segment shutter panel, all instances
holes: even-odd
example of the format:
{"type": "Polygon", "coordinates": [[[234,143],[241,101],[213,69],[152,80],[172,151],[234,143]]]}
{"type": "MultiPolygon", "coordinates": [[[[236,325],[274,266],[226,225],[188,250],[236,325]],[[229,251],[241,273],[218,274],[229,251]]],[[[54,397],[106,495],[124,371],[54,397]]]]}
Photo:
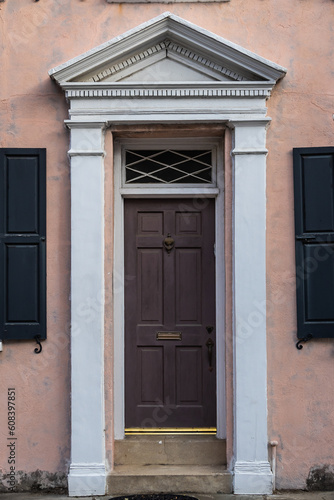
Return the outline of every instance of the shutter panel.
{"type": "Polygon", "coordinates": [[[297,335],[300,340],[310,334],[315,338],[325,338],[334,337],[334,148],[297,148],[293,150],[294,158],[295,226],[296,241],[295,245],[296,253],[297,312],[297,335]]]}
{"type": "Polygon", "coordinates": [[[46,149],[0,149],[0,289],[0,338],[14,340],[31,339],[40,334],[41,339],[46,339],[46,185],[46,149]]]}

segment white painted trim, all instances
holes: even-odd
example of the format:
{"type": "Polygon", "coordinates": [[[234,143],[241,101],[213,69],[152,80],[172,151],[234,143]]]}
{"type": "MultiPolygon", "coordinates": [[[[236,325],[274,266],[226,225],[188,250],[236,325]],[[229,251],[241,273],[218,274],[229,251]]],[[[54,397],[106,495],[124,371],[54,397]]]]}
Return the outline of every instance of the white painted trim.
{"type": "Polygon", "coordinates": [[[255,149],[242,149],[236,150],[238,149],[233,149],[231,153],[232,156],[243,155],[258,155],[263,154],[261,155],[266,155],[268,154],[268,150],[265,148],[261,150],[259,149],[253,148],[255,149]]]}
{"type": "Polygon", "coordinates": [[[265,461],[253,462],[240,461],[235,463],[234,470],[234,494],[272,494],[272,485],[273,477],[269,462],[265,461]]]}
{"type": "Polygon", "coordinates": [[[132,55],[121,62],[111,65],[106,65],[102,70],[100,69],[87,80],[92,82],[109,81],[117,81],[121,80],[162,60],[167,58],[180,62],[184,65],[203,73],[208,77],[209,75],[216,80],[243,80],[246,78],[233,71],[228,69],[182,46],[169,40],[163,40],[148,48],[132,55]]]}
{"type": "MultiPolygon", "coordinates": [[[[265,173],[266,157],[263,153],[268,119],[254,120],[251,114],[246,120],[229,124],[234,130],[234,145],[236,150],[246,154],[234,155],[234,315],[235,360],[234,364],[235,392],[234,412],[235,416],[235,456],[236,464],[249,462],[248,473],[235,468],[235,490],[248,489],[249,493],[271,492],[270,474],[258,474],[257,464],[262,462],[265,471],[267,460],[267,431],[265,281],[265,173]],[[253,311],[254,301],[262,307],[263,320],[259,328],[255,328],[254,333],[244,340],[242,328],[248,316],[253,311]],[[239,487],[239,476],[243,483],[239,487]]],[[[115,387],[115,437],[121,439],[124,435],[124,404],[118,404],[124,397],[124,379],[123,356],[124,350],[123,325],[124,298],[123,197],[120,190],[121,182],[121,148],[115,143],[115,211],[115,243],[115,266],[114,279],[115,387]]],[[[74,416],[79,414],[78,409],[85,403],[86,395],[82,387],[84,383],[78,376],[80,370],[75,363],[83,363],[82,354],[87,348],[84,342],[87,336],[72,336],[72,453],[78,452],[80,457],[86,454],[87,425],[83,436],[74,416]]],[[[89,199],[93,209],[88,211],[81,201],[72,213],[72,221],[76,220],[82,209],[85,216],[82,222],[81,231],[76,232],[72,226],[72,253],[74,265],[72,271],[72,320],[76,321],[75,306],[79,304],[82,291],[80,273],[76,274],[77,259],[82,259],[81,237],[87,237],[86,225],[87,217],[92,217],[99,228],[103,220],[103,211],[93,208],[103,201],[103,194],[89,199]]],[[[71,160],[72,172],[79,174],[80,182],[72,174],[72,200],[82,197],[82,181],[88,190],[94,183],[94,173],[100,175],[103,158],[98,156],[73,156],[71,160]]],[[[91,151],[91,143],[102,143],[103,129],[97,135],[96,128],[83,128],[81,122],[76,130],[74,120],[71,125],[74,142],[89,141],[91,151]]],[[[102,353],[87,363],[91,366],[90,373],[102,378],[103,364],[102,353]]],[[[98,273],[90,278],[90,285],[96,290],[104,290],[98,273]]],[[[102,431],[95,441],[103,456],[104,437],[102,431]]],[[[223,300],[224,282],[217,286],[217,300],[223,300]]],[[[101,237],[96,239],[95,251],[103,246],[102,232],[101,237]]],[[[98,416],[103,412],[103,399],[96,405],[98,416]]],[[[223,243],[221,249],[217,262],[224,263],[223,243]]],[[[222,198],[223,188],[218,182],[218,200],[222,198]]],[[[223,235],[217,226],[217,240],[223,241],[223,235]]],[[[218,368],[220,384],[223,380],[224,370],[218,368]]],[[[224,436],[224,426],[219,424],[219,436],[224,436]]],[[[97,384],[93,381],[90,392],[94,392],[97,384]]],[[[103,331],[100,327],[98,339],[103,338],[103,331]]],[[[217,276],[222,275],[221,269],[217,268],[217,276]]],[[[223,409],[223,397],[218,407],[223,409]]],[[[85,323],[81,318],[82,327],[86,328],[85,323]]],[[[219,349],[224,349],[223,342],[219,349]]],[[[73,465],[78,460],[72,459],[73,465]]]]}
{"type": "Polygon", "coordinates": [[[115,333],[114,346],[115,351],[114,384],[114,427],[115,439],[124,439],[125,392],[124,371],[124,290],[127,282],[124,276],[124,197],[138,198],[161,197],[168,198],[216,198],[215,218],[216,246],[216,341],[217,363],[217,437],[222,439],[226,437],[225,371],[225,293],[224,214],[224,180],[223,157],[223,143],[217,139],[203,138],[196,138],[196,145],[193,139],[174,139],[153,139],[114,141],[114,211],[115,215],[114,234],[114,280],[114,329],[115,333]],[[134,147],[147,148],[154,147],[154,141],[162,148],[170,146],[185,147],[193,144],[195,149],[210,148],[214,147],[216,153],[214,154],[215,160],[214,176],[217,180],[217,187],[206,188],[201,186],[188,188],[187,186],[177,187],[157,184],[149,188],[122,188],[123,152],[124,147],[134,147]]]}
{"type": "Polygon", "coordinates": [[[225,282],[225,240],[224,236],[225,232],[225,178],[224,174],[225,170],[224,165],[224,141],[221,140],[217,149],[217,169],[216,182],[219,193],[216,198],[215,211],[215,216],[216,236],[215,240],[216,274],[216,347],[217,365],[216,364],[217,376],[217,437],[221,439],[226,439],[226,362],[225,349],[226,345],[225,324],[226,305],[225,296],[226,283],[225,282]]]}
{"type": "Polygon", "coordinates": [[[267,368],[266,337],[266,157],[263,153],[266,140],[266,127],[264,123],[233,123],[235,150],[250,153],[233,156],[234,190],[233,222],[234,268],[234,282],[234,389],[234,493],[272,493],[272,478],[268,457],[267,414],[267,368]]]}
{"type": "Polygon", "coordinates": [[[114,433],[115,439],[124,439],[125,417],[125,403],[124,399],[125,391],[124,364],[124,289],[126,285],[124,275],[124,199],[120,193],[120,189],[122,185],[122,156],[120,143],[115,141],[113,146],[114,156],[114,261],[114,276],[113,289],[114,311],[114,433]]]}
{"type": "MultiPolygon", "coordinates": [[[[104,368],[104,165],[102,156],[84,154],[71,157],[71,461],[69,479],[70,495],[74,496],[98,494],[104,494],[106,481],[105,460],[104,368]]],[[[104,133],[101,128],[79,128],[71,127],[71,146],[78,151],[82,143],[89,144],[89,151],[98,151],[103,147],[104,133]]]]}
{"type": "Polygon", "coordinates": [[[104,464],[87,464],[71,464],[68,479],[69,496],[80,496],[103,495],[105,494],[105,490],[106,472],[104,464]]]}
{"type": "MultiPolygon", "coordinates": [[[[177,197],[190,198],[195,196],[199,194],[210,198],[216,197],[219,193],[220,189],[215,187],[201,188],[190,188],[187,186],[186,193],[184,187],[163,187],[163,184],[160,189],[160,195],[168,198],[177,197]]],[[[132,187],[130,188],[121,188],[120,191],[121,195],[125,198],[135,197],[136,198],[143,198],[156,197],[156,189],[152,188],[145,186],[147,187],[137,188],[132,187]]]]}
{"type": "Polygon", "coordinates": [[[106,153],[105,151],[101,150],[100,151],[96,150],[77,150],[71,149],[68,151],[68,155],[69,157],[78,156],[90,156],[88,157],[96,156],[100,156],[105,157],[106,153]]]}
{"type": "Polygon", "coordinates": [[[67,82],[75,78],[79,78],[86,74],[113,62],[122,60],[122,56],[128,58],[130,52],[136,52],[137,48],[148,44],[152,45],[167,38],[173,41],[173,37],[180,43],[184,43],[187,47],[196,52],[198,50],[201,55],[209,58],[224,66],[226,62],[233,61],[233,66],[237,68],[239,73],[253,75],[252,79],[276,81],[284,76],[286,69],[246,49],[181,18],[169,12],[166,12],[117,37],[49,71],[49,75],[59,83],[67,82]]]}
{"type": "Polygon", "coordinates": [[[62,84],[62,88],[66,91],[66,97],[70,99],[84,98],[85,99],[106,98],[162,98],[189,98],[198,97],[214,99],[225,97],[251,98],[256,97],[268,98],[270,94],[275,82],[271,81],[267,82],[258,81],[242,82],[237,81],[203,82],[190,82],[187,84],[180,82],[158,81],[154,83],[126,82],[67,82],[62,84]]]}

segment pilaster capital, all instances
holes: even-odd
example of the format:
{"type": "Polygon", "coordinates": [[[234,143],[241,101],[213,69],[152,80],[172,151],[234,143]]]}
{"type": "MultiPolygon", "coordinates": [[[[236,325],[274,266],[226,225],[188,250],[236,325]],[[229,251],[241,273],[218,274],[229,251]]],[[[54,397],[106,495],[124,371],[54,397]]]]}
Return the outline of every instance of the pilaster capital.
{"type": "Polygon", "coordinates": [[[106,123],[101,121],[97,122],[85,122],[68,120],[66,123],[71,132],[71,145],[67,155],[71,158],[76,156],[87,157],[103,157],[107,154],[104,150],[104,141],[105,131],[107,127],[106,123]]]}
{"type": "Polygon", "coordinates": [[[84,129],[88,130],[95,129],[100,129],[104,131],[108,126],[108,123],[105,121],[85,121],[81,120],[67,119],[69,120],[64,120],[64,123],[67,128],[71,130],[78,129],[84,129]]]}

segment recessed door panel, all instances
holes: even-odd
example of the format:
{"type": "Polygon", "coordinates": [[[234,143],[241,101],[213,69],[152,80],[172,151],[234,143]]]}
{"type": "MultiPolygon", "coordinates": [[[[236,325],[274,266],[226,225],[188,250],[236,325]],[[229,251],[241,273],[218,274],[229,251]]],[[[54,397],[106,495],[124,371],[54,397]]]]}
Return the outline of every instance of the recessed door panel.
{"type": "Polygon", "coordinates": [[[176,273],[175,277],[176,285],[176,324],[189,323],[199,323],[201,319],[201,287],[202,263],[201,248],[194,248],[192,249],[177,249],[175,253],[176,263],[176,273]]]}
{"type": "Polygon", "coordinates": [[[137,268],[138,272],[138,304],[140,308],[139,313],[139,320],[141,323],[150,322],[161,323],[163,320],[163,302],[162,249],[138,249],[138,264],[137,268]]]}
{"type": "Polygon", "coordinates": [[[177,405],[202,405],[202,396],[203,392],[202,379],[202,356],[201,347],[189,347],[183,346],[181,347],[176,347],[176,401],[177,405]]]}
{"type": "Polygon", "coordinates": [[[156,403],[163,400],[163,347],[138,347],[139,369],[140,374],[139,379],[140,383],[139,404],[156,403]]]}
{"type": "Polygon", "coordinates": [[[176,213],[176,234],[180,235],[183,234],[192,234],[201,235],[201,228],[202,216],[201,212],[196,212],[192,213],[186,212],[182,212],[180,213],[176,213]]]}
{"type": "Polygon", "coordinates": [[[146,235],[150,235],[157,234],[162,235],[163,231],[163,213],[160,212],[156,213],[149,213],[143,212],[145,213],[138,213],[138,234],[146,235]]]}

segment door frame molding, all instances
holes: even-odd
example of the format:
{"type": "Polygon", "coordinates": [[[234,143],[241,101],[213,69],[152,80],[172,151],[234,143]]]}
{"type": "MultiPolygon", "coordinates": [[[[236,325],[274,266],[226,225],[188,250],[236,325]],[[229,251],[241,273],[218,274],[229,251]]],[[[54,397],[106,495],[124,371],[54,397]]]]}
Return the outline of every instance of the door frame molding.
{"type": "MultiPolygon", "coordinates": [[[[222,112],[219,122],[214,109],[204,117],[207,122],[224,124],[232,130],[233,210],[233,355],[233,417],[234,421],[233,442],[233,456],[229,465],[234,477],[234,493],[247,494],[272,494],[272,474],[268,458],[267,407],[266,299],[266,130],[271,118],[254,113],[253,105],[247,114],[235,110],[235,115],[222,112]]],[[[66,122],[71,131],[71,148],[69,152],[71,167],[71,318],[72,325],[71,344],[71,461],[68,479],[70,496],[104,495],[108,471],[106,463],[104,392],[104,286],[104,220],[104,138],[112,122],[90,116],[89,112],[94,103],[80,98],[75,104],[76,109],[81,101],[83,113],[87,109],[86,118],[73,116],[66,122]]],[[[183,110],[178,121],[203,127],[203,116],[195,117],[183,110]]],[[[123,278],[122,263],[115,261],[117,273],[114,277],[114,295],[118,296],[120,283],[123,278]]],[[[142,124],[151,124],[151,115],[139,114],[130,116],[142,124]]],[[[160,123],[175,125],[175,116],[161,113],[160,123]]],[[[122,230],[123,216],[122,211],[115,221],[116,236],[122,230]]],[[[115,356],[115,375],[120,376],[120,360],[115,356]]],[[[178,103],[171,97],[170,109],[178,103]]],[[[98,98],[95,109],[102,108],[98,98]]],[[[117,316],[120,310],[118,304],[114,311],[117,316]]],[[[123,124],[130,124],[125,114],[123,124]]],[[[252,104],[258,106],[256,97],[252,104]]]]}
{"type": "MultiPolygon", "coordinates": [[[[272,474],[268,458],[267,411],[266,297],[266,130],[270,119],[264,116],[260,119],[251,109],[248,115],[236,113],[232,118],[229,114],[220,122],[232,129],[233,209],[233,348],[234,352],[233,373],[234,384],[233,405],[234,430],[233,435],[233,457],[229,465],[234,477],[234,493],[247,494],[267,494],[272,492],[272,474]]],[[[71,318],[72,325],[71,344],[71,461],[68,479],[70,496],[105,494],[107,473],[106,460],[104,393],[104,274],[104,159],[105,153],[103,147],[106,130],[111,123],[89,117],[89,109],[85,122],[74,117],[66,123],[71,131],[71,148],[69,152],[71,167],[71,318]]],[[[114,278],[114,295],[117,295],[122,272],[117,261],[117,274],[114,278]]],[[[171,125],[175,123],[169,116],[161,114],[161,122],[171,125]]],[[[150,118],[144,115],[135,115],[139,122],[151,123],[150,118]]],[[[210,123],[217,123],[217,115],[212,111],[210,123]]],[[[122,216],[116,218],[117,230],[123,222],[122,216]]],[[[114,356],[115,369],[119,371],[120,361],[114,356]]],[[[193,123],[203,127],[202,119],[196,121],[192,115],[193,123]]],[[[83,111],[87,105],[84,98],[82,102],[83,111]]],[[[188,114],[182,116],[189,123],[188,114]]],[[[171,108],[176,102],[171,98],[171,108]]],[[[125,115],[123,123],[128,123],[125,115]]]]}
{"type": "Polygon", "coordinates": [[[217,221],[224,221],[224,173],[223,156],[224,148],[222,139],[196,138],[196,144],[201,143],[205,149],[216,145],[216,185],[209,187],[179,187],[170,185],[158,184],[153,187],[133,187],[124,190],[122,183],[123,161],[122,149],[125,145],[145,142],[147,148],[152,147],[158,140],[160,144],[175,144],[190,147],[193,139],[189,138],[179,139],[150,139],[144,138],[136,141],[116,139],[113,146],[114,156],[114,276],[113,308],[114,312],[114,432],[115,439],[124,439],[125,422],[125,382],[124,377],[125,365],[124,342],[125,334],[124,313],[125,307],[124,292],[126,285],[126,278],[124,274],[124,198],[198,198],[206,197],[215,198],[215,227],[216,261],[216,379],[217,427],[217,437],[222,439],[226,438],[226,409],[225,386],[225,276],[224,224],[217,221]]]}

